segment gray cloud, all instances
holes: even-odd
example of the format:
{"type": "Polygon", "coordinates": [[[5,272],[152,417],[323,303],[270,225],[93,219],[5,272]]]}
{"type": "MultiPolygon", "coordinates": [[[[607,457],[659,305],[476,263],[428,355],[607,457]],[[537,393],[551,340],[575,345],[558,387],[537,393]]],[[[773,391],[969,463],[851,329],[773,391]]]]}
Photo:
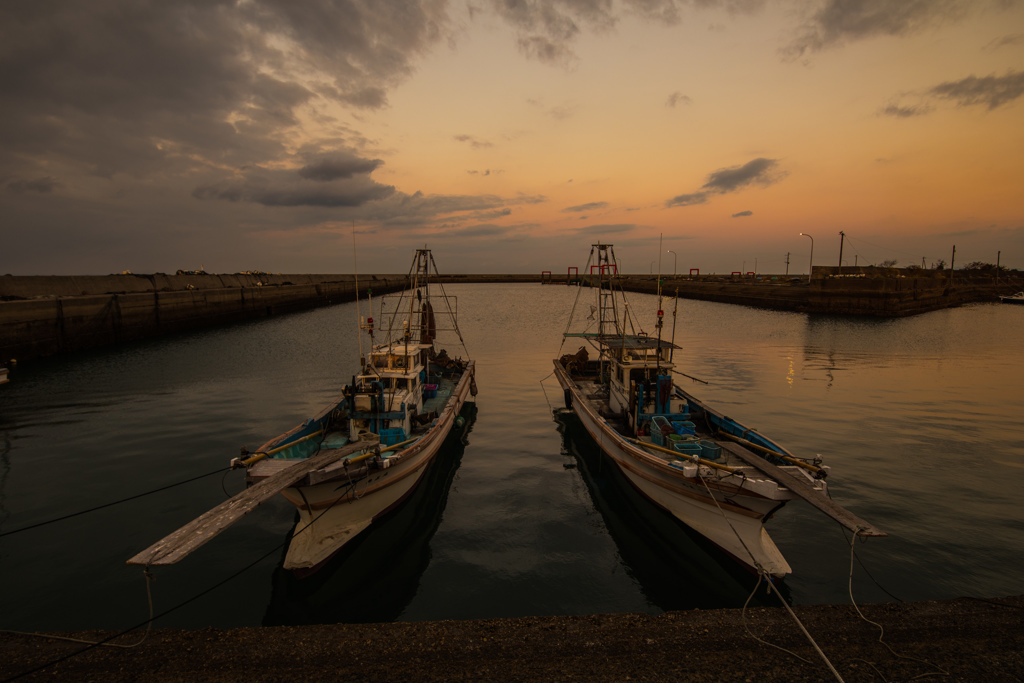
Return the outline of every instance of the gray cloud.
{"type": "Polygon", "coordinates": [[[1010,4],[997,0],[978,2],[974,0],[902,0],[896,3],[889,0],[822,0],[814,4],[815,8],[800,28],[797,35],[782,51],[784,57],[795,58],[839,46],[848,42],[882,36],[905,36],[980,11],[987,6],[999,9],[1010,4]]]}
{"type": "Polygon", "coordinates": [[[5,3],[0,13],[0,80],[4,85],[4,104],[0,112],[0,175],[31,177],[44,168],[63,167],[60,174],[65,186],[75,187],[77,173],[112,178],[121,173],[144,178],[187,171],[201,164],[238,167],[278,160],[288,156],[282,143],[287,129],[298,124],[298,110],[327,100],[358,107],[384,107],[387,90],[412,73],[411,61],[441,40],[448,20],[443,1],[427,0],[404,2],[402,12],[385,12],[371,3],[338,3],[322,0],[294,3],[281,0],[217,1],[167,0],[138,7],[124,0],[95,0],[85,4],[69,0],[45,3],[5,3]]]}
{"type": "Polygon", "coordinates": [[[778,161],[773,159],[757,158],[741,166],[720,169],[709,174],[707,182],[701,188],[714,193],[727,193],[736,191],[750,184],[772,185],[786,175],[778,169],[778,161]]]}
{"type": "Polygon", "coordinates": [[[465,134],[460,134],[452,137],[457,141],[466,143],[475,149],[490,148],[494,144],[488,141],[479,140],[473,136],[465,134]]]}
{"type": "Polygon", "coordinates": [[[576,60],[572,45],[581,32],[580,25],[599,31],[612,29],[617,21],[613,11],[611,0],[563,0],[559,2],[550,2],[543,0],[491,0],[491,6],[498,15],[517,31],[517,46],[527,57],[551,65],[568,67],[576,60]]]}
{"type": "Polygon", "coordinates": [[[915,99],[916,103],[907,105],[895,102],[884,107],[879,111],[880,115],[901,118],[909,118],[928,114],[936,108],[935,101],[940,100],[952,101],[958,106],[985,106],[990,110],[1012,103],[1024,95],[1024,72],[1011,71],[1003,76],[992,75],[984,77],[969,76],[956,81],[948,81],[932,87],[921,93],[912,93],[902,96],[915,99]]]}
{"type": "Polygon", "coordinates": [[[955,101],[959,106],[986,105],[990,110],[1011,102],[1024,95],[1024,72],[1012,72],[1000,77],[994,76],[980,77],[970,76],[958,81],[946,82],[933,87],[927,93],[936,97],[955,101]]]}
{"type": "Polygon", "coordinates": [[[30,180],[18,179],[10,181],[7,185],[8,189],[14,192],[21,193],[28,192],[49,193],[60,186],[60,183],[50,176],[30,180]]]}
{"type": "Polygon", "coordinates": [[[693,193],[678,195],[665,203],[667,207],[696,205],[706,203],[708,199],[708,194],[704,192],[696,192],[698,193],[693,193]]]}
{"type": "Polygon", "coordinates": [[[682,194],[666,201],[666,207],[686,206],[706,203],[710,196],[735,192],[753,184],[768,186],[778,182],[788,174],[779,168],[778,159],[757,158],[743,165],[719,169],[709,174],[707,180],[698,192],[682,194]]]}
{"type": "Polygon", "coordinates": [[[986,52],[992,52],[1005,47],[1011,47],[1024,44],[1024,34],[1012,34],[992,40],[981,49],[986,52]]]}
{"type": "Polygon", "coordinates": [[[907,106],[895,104],[890,104],[880,110],[881,115],[899,118],[910,118],[924,115],[932,111],[932,107],[925,104],[911,105],[907,106]]]}
{"type": "Polygon", "coordinates": [[[582,212],[605,208],[609,205],[608,202],[593,202],[589,203],[573,206],[562,209],[563,212],[582,212]]]}
{"type": "Polygon", "coordinates": [[[689,97],[679,92],[675,92],[667,97],[666,106],[674,108],[678,105],[688,105],[692,104],[692,99],[689,97]]]}
{"type": "Polygon", "coordinates": [[[599,224],[575,229],[575,232],[582,234],[602,235],[609,234],[620,234],[632,231],[636,228],[636,224],[599,224]]]}
{"type": "Polygon", "coordinates": [[[357,174],[369,174],[382,164],[381,160],[361,159],[353,155],[348,156],[323,159],[300,169],[297,174],[304,179],[320,181],[330,181],[345,178],[350,178],[357,174]]]}
{"type": "Polygon", "coordinates": [[[745,210],[731,215],[733,218],[750,216],[753,215],[753,212],[749,210],[745,210]]]}

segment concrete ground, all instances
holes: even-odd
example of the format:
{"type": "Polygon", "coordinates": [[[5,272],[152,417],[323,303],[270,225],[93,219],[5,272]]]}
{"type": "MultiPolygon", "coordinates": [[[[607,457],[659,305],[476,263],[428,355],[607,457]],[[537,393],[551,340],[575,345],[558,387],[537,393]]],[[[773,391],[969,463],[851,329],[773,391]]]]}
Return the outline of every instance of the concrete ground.
{"type": "MultiPolygon", "coordinates": [[[[96,647],[76,655],[87,645],[0,632],[0,676],[3,680],[136,681],[628,681],[864,681],[906,681],[914,679],[995,682],[1024,680],[1024,595],[990,600],[967,599],[860,606],[864,616],[884,626],[884,644],[879,642],[880,629],[862,620],[850,605],[801,606],[793,609],[837,671],[833,673],[784,608],[767,608],[672,612],[656,616],[628,614],[428,622],[193,630],[153,630],[139,646],[130,649],[96,647]],[[746,631],[791,651],[792,655],[758,642],[746,631]]],[[[91,632],[65,635],[98,640],[113,633],[91,632]]],[[[115,642],[136,643],[142,635],[136,631],[115,642]]]]}

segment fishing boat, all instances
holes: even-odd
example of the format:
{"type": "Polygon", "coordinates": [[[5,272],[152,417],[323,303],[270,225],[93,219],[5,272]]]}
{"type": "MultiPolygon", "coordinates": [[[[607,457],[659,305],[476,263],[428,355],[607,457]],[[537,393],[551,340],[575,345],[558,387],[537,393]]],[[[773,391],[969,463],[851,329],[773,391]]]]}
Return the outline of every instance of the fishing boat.
{"type": "Polygon", "coordinates": [[[1002,303],[1019,304],[1024,304],[1024,292],[1019,292],[1013,295],[1000,296],[1000,300],[1002,303]]]}
{"type": "Polygon", "coordinates": [[[564,392],[565,408],[571,408],[599,447],[644,496],[755,572],[780,579],[793,571],[763,526],[766,519],[795,497],[803,499],[863,537],[887,535],[830,500],[826,478],[830,468],[818,459],[801,459],[768,438],[717,411],[675,384],[674,352],[680,349],[673,340],[665,339],[661,292],[654,334],[645,333],[629,307],[618,281],[618,266],[612,244],[593,244],[586,273],[597,300],[585,318],[578,312],[581,287],[563,337],[563,348],[570,339],[584,341],[576,352],[561,354],[554,361],[554,374],[564,392]]]}
{"type": "Polygon", "coordinates": [[[360,317],[360,370],[339,396],[315,416],[233,460],[232,467],[245,468],[248,489],[129,560],[129,564],[154,565],[175,563],[252,508],[280,492],[299,512],[282,567],[306,574],[315,571],[346,544],[403,501],[414,490],[460,416],[463,405],[476,391],[474,361],[438,348],[440,337],[465,347],[457,322],[457,298],[444,293],[443,286],[431,280],[438,272],[430,249],[417,249],[409,274],[408,290],[380,297],[379,324],[374,322],[372,298],[369,317],[360,317]],[[362,352],[362,333],[368,335],[367,355],[362,352]]]}

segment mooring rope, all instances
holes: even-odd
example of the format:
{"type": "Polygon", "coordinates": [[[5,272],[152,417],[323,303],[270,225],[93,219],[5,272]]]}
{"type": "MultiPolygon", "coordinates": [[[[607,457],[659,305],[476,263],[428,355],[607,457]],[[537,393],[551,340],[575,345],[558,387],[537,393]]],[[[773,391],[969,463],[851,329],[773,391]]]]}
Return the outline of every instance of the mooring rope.
{"type": "MultiPolygon", "coordinates": [[[[768,573],[757,561],[753,554],[747,546],[716,498],[715,498],[700,472],[698,464],[698,477],[730,527],[751,559],[760,576],[764,578],[771,589],[775,591],[781,602],[814,648],[840,683],[845,683],[842,677],[825,654],[821,649],[785,600],[772,581],[768,579],[768,573]]],[[[752,634],[746,624],[746,605],[745,603],[742,615],[745,627],[748,633],[757,640],[788,653],[809,664],[812,663],[786,649],[763,640],[752,634]]],[[[747,601],[748,604],[754,593],[753,591],[747,601]]],[[[756,591],[759,581],[753,590],[756,591]]]]}
{"type": "Polygon", "coordinates": [[[0,537],[3,537],[55,523],[88,513],[96,511],[140,498],[166,490],[210,476],[231,470],[230,466],[227,468],[221,468],[214,471],[175,483],[105,504],[52,519],[23,527],[10,531],[0,533],[0,537]]]}
{"type": "Polygon", "coordinates": [[[918,675],[909,680],[916,680],[927,676],[940,675],[948,676],[950,674],[939,666],[926,660],[899,654],[887,643],[883,641],[884,635],[884,629],[882,625],[867,618],[861,611],[854,598],[852,586],[854,565],[853,564],[855,554],[854,550],[857,537],[857,529],[850,540],[851,551],[848,589],[851,603],[862,620],[879,628],[879,635],[878,642],[886,647],[892,654],[898,658],[921,663],[935,668],[937,671],[918,675]]]}
{"type": "MultiPolygon", "coordinates": [[[[112,644],[109,642],[143,627],[147,627],[147,636],[153,622],[166,616],[210,593],[228,583],[274,554],[291,542],[292,538],[306,530],[343,499],[347,495],[347,491],[305,526],[297,530],[287,539],[229,576],[204,590],[174,606],[154,616],[152,612],[152,597],[149,588],[151,577],[148,566],[143,569],[147,577],[147,595],[149,599],[151,612],[148,620],[114,634],[99,641],[80,641],[91,643],[86,647],[29,670],[5,679],[1,683],[7,683],[33,674],[52,666],[80,655],[97,647],[112,644]]],[[[145,637],[134,645],[121,647],[135,647],[145,641],[145,637]]],[[[49,637],[42,634],[24,634],[45,637],[49,637]]]]}

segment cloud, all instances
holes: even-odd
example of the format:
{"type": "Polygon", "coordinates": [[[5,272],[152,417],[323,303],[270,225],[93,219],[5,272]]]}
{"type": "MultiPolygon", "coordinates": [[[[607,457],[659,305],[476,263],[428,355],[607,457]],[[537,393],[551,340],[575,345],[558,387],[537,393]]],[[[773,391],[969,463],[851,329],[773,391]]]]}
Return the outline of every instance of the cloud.
{"type": "Polygon", "coordinates": [[[725,193],[734,192],[750,184],[770,185],[781,179],[786,174],[778,170],[778,161],[773,159],[757,158],[741,166],[720,169],[709,174],[707,182],[701,188],[714,193],[725,193]]]}
{"type": "Polygon", "coordinates": [[[247,202],[276,207],[357,207],[369,202],[386,198],[395,192],[395,187],[373,181],[368,175],[383,162],[360,158],[350,151],[342,151],[296,170],[269,169],[257,166],[249,167],[237,177],[213,182],[198,186],[192,192],[192,197],[203,200],[221,200],[233,202],[247,202]]]}
{"type": "Polygon", "coordinates": [[[768,186],[777,183],[788,174],[779,168],[779,163],[777,159],[757,158],[743,165],[719,169],[710,173],[700,191],[678,195],[666,201],[666,207],[687,206],[706,203],[710,196],[735,192],[754,184],[768,186]]]}
{"type": "Polygon", "coordinates": [[[168,0],[133,8],[121,0],[58,1],[6,5],[0,14],[0,79],[4,84],[4,106],[0,108],[0,148],[8,153],[0,160],[0,174],[31,178],[44,168],[61,168],[61,181],[73,189],[81,176],[158,178],[210,165],[239,167],[281,160],[288,156],[287,133],[300,124],[302,112],[335,101],[348,107],[379,108],[386,105],[388,91],[411,74],[413,61],[443,39],[449,23],[445,3],[432,0],[402,2],[402,11],[385,12],[374,3],[338,3],[321,0],[293,3],[276,0],[247,0],[241,3],[168,0]]]}
{"type": "Polygon", "coordinates": [[[320,181],[330,181],[345,178],[350,178],[357,174],[369,174],[382,164],[381,160],[361,159],[353,155],[344,157],[327,158],[301,168],[298,172],[299,176],[305,179],[320,181]]]}
{"type": "Polygon", "coordinates": [[[1005,36],[995,39],[983,46],[982,50],[986,52],[993,52],[1005,47],[1012,47],[1024,44],[1024,34],[1017,33],[1005,36]]]}
{"type": "Polygon", "coordinates": [[[609,206],[608,202],[593,202],[589,203],[573,206],[562,209],[563,212],[582,212],[605,208],[609,206]]]}
{"type": "Polygon", "coordinates": [[[610,234],[621,234],[630,232],[636,228],[636,224],[599,224],[575,229],[575,232],[582,234],[603,235],[610,234]]]}
{"type": "Polygon", "coordinates": [[[969,76],[956,81],[948,81],[931,87],[922,93],[910,93],[902,97],[914,97],[918,103],[906,105],[895,102],[884,107],[879,111],[880,115],[901,118],[908,118],[928,114],[936,108],[935,100],[949,100],[961,107],[980,105],[992,110],[1011,103],[1024,95],[1024,72],[1011,71],[1003,76],[992,75],[984,77],[969,76]]]}
{"type": "Polygon", "coordinates": [[[824,0],[814,3],[815,8],[799,29],[798,33],[781,52],[787,58],[794,59],[813,53],[840,46],[848,42],[886,36],[906,36],[943,23],[956,20],[979,11],[987,5],[1000,9],[1011,4],[997,0],[984,1],[966,0],[903,0],[896,2],[889,0],[824,0]]]}
{"type": "Polygon", "coordinates": [[[980,77],[970,76],[960,80],[942,83],[928,90],[928,94],[936,97],[955,101],[960,106],[985,105],[991,110],[1011,102],[1024,95],[1024,72],[1011,71],[1003,77],[994,76],[980,77]]]}
{"type": "Polygon", "coordinates": [[[27,192],[50,193],[62,185],[52,177],[46,176],[31,181],[22,179],[13,180],[7,184],[8,189],[14,192],[21,193],[27,192]]]}
{"type": "Polygon", "coordinates": [[[618,19],[613,13],[611,0],[564,0],[560,2],[550,2],[546,0],[491,0],[490,4],[495,13],[515,29],[517,46],[526,57],[552,66],[571,67],[576,60],[573,44],[582,31],[581,26],[597,31],[607,31],[614,27],[618,19]]]}
{"type": "Polygon", "coordinates": [[[753,212],[749,210],[745,210],[731,215],[733,218],[750,216],[753,215],[753,212]]]}
{"type": "Polygon", "coordinates": [[[708,193],[702,192],[696,192],[698,193],[693,193],[678,195],[665,203],[667,207],[696,205],[706,203],[708,199],[708,193]]]}
{"type": "Polygon", "coordinates": [[[468,143],[472,148],[477,149],[488,148],[493,147],[493,143],[486,141],[479,140],[470,135],[460,134],[452,137],[457,141],[468,143]]]}
{"type": "Polygon", "coordinates": [[[926,104],[922,104],[906,106],[902,106],[897,104],[890,104],[880,110],[879,115],[888,116],[899,118],[910,118],[924,115],[932,111],[932,107],[926,104]]]}
{"type": "Polygon", "coordinates": [[[690,97],[679,92],[674,92],[667,97],[666,106],[674,108],[678,105],[688,105],[692,104],[692,100],[690,97]]]}

